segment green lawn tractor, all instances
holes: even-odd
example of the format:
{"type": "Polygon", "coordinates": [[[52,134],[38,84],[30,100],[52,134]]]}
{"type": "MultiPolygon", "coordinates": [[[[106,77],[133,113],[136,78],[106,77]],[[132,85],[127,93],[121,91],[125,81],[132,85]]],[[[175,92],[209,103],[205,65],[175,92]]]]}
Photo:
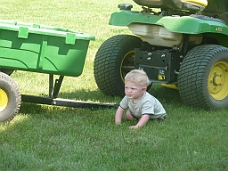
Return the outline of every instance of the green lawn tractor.
{"type": "Polygon", "coordinates": [[[177,89],[183,102],[190,106],[208,109],[218,109],[228,107],[228,11],[228,0],[134,0],[135,3],[142,6],[142,11],[132,11],[133,4],[119,4],[120,11],[112,13],[109,24],[115,26],[127,26],[134,35],[117,35],[107,39],[99,48],[95,57],[94,70],[94,74],[96,82],[100,90],[105,94],[113,96],[124,96],[124,76],[131,70],[137,68],[143,69],[148,75],[151,83],[159,83],[164,86],[177,89]]]}

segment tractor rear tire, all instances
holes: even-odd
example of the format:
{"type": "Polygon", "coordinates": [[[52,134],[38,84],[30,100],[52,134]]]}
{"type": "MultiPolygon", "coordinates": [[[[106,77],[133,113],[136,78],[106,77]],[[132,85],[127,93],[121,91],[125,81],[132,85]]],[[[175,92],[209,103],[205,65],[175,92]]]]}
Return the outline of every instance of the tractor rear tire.
{"type": "Polygon", "coordinates": [[[4,73],[0,72],[0,122],[5,123],[11,121],[15,116],[18,112],[20,108],[21,102],[21,96],[19,90],[19,89],[16,83],[11,77],[4,73]]]}
{"type": "Polygon", "coordinates": [[[134,69],[134,53],[135,53],[134,49],[140,47],[142,43],[141,39],[137,37],[129,35],[116,35],[106,40],[100,47],[97,52],[95,57],[94,68],[94,75],[96,83],[98,87],[104,94],[112,96],[120,96],[120,97],[124,96],[124,78],[127,73],[133,69],[134,69]]]}
{"type": "Polygon", "coordinates": [[[190,51],[188,53],[184,59],[180,68],[178,79],[178,86],[180,95],[184,103],[188,105],[200,108],[209,109],[213,109],[228,108],[228,48],[224,47],[220,45],[201,45],[194,48],[190,51]]]}

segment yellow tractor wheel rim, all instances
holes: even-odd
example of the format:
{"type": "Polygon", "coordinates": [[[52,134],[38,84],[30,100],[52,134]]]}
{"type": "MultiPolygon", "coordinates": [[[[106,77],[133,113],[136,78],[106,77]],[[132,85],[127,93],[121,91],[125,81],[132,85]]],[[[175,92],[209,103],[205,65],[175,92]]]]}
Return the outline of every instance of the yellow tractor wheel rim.
{"type": "Polygon", "coordinates": [[[201,5],[205,7],[208,5],[208,1],[206,0],[180,0],[183,2],[189,2],[201,5]]]}
{"type": "Polygon", "coordinates": [[[8,103],[8,97],[5,91],[1,89],[0,90],[0,112],[3,111],[6,107],[8,103]]]}
{"type": "Polygon", "coordinates": [[[131,51],[129,51],[123,58],[121,63],[120,70],[121,77],[124,83],[124,78],[127,73],[134,69],[134,57],[135,51],[133,50],[131,51]]]}
{"type": "Polygon", "coordinates": [[[211,96],[216,100],[221,100],[225,99],[228,95],[228,62],[224,61],[219,61],[213,66],[209,74],[208,85],[209,91],[211,96]]]}

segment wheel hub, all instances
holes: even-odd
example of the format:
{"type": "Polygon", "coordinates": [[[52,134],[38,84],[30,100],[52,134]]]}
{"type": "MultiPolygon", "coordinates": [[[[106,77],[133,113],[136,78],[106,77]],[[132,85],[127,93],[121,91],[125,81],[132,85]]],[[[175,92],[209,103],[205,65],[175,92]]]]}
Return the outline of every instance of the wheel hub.
{"type": "Polygon", "coordinates": [[[222,83],[222,79],[220,75],[216,75],[213,79],[214,84],[217,85],[221,85],[222,83]]]}
{"type": "Polygon", "coordinates": [[[0,89],[0,112],[3,111],[6,107],[8,103],[8,99],[7,95],[4,90],[0,89]]]}
{"type": "Polygon", "coordinates": [[[211,96],[216,100],[221,100],[225,99],[228,95],[228,62],[224,61],[219,61],[213,66],[209,74],[208,86],[211,96]]]}

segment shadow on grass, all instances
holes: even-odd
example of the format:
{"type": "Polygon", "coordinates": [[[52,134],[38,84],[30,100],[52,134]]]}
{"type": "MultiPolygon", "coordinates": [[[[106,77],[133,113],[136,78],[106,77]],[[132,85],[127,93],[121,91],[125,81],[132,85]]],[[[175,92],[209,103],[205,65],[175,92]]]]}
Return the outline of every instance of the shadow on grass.
{"type": "Polygon", "coordinates": [[[81,89],[76,91],[70,92],[60,92],[58,97],[60,98],[67,99],[77,100],[84,101],[90,101],[104,103],[119,103],[119,102],[121,99],[121,97],[116,97],[108,96],[102,93],[99,89],[95,90],[93,90],[81,89]]]}
{"type": "Polygon", "coordinates": [[[176,104],[180,105],[184,105],[183,101],[182,101],[180,96],[178,90],[164,87],[158,84],[155,84],[150,88],[149,93],[156,97],[160,102],[161,100],[161,103],[172,104],[176,105],[176,104]]]}

